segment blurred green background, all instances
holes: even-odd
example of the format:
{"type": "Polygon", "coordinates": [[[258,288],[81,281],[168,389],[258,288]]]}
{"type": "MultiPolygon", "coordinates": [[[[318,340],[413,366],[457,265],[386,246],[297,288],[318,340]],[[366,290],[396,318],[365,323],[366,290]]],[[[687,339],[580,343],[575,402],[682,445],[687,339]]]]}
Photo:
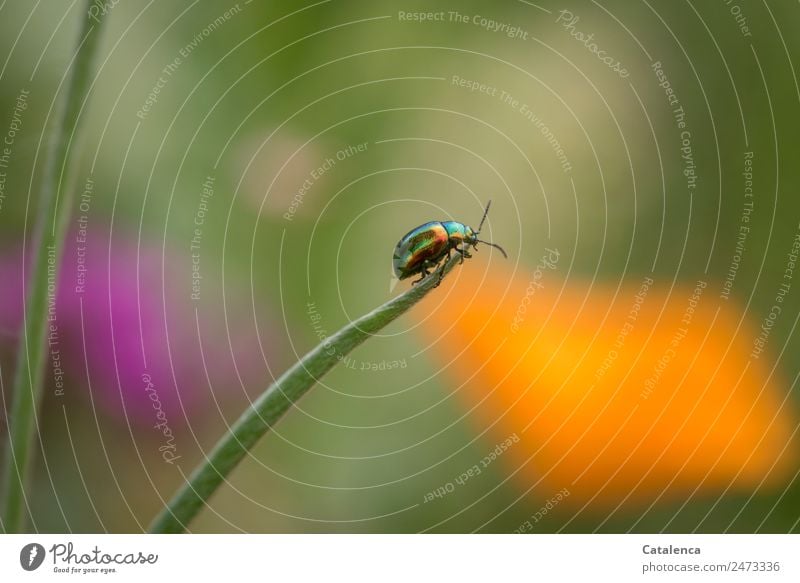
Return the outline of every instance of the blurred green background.
{"type": "MultiPolygon", "coordinates": [[[[181,371],[157,379],[183,470],[188,472],[237,414],[265,385],[328,334],[389,298],[390,252],[401,234],[424,221],[448,217],[474,225],[491,197],[490,237],[505,246],[520,273],[536,264],[544,246],[558,247],[572,276],[613,280],[654,272],[665,280],[725,279],[735,250],[742,212],[745,152],[753,152],[754,200],[751,229],[732,293],[759,322],[771,306],[800,218],[797,171],[800,97],[795,69],[799,6],[789,2],[740,2],[740,23],[727,2],[509,2],[499,2],[222,2],[123,2],[110,7],[96,83],[81,120],[86,126],[76,174],[75,215],[87,177],[93,179],[88,234],[120,272],[137,273],[134,250],[148,248],[151,275],[137,283],[157,300],[149,309],[169,324],[170,352],[152,348],[151,361],[182,354],[181,371]],[[698,179],[689,194],[676,121],[651,64],[659,60],[685,112],[698,179]],[[630,72],[623,79],[569,32],[583,31],[630,72]],[[410,21],[400,13],[441,12],[444,20],[410,21]],[[505,94],[538,116],[549,134],[504,99],[505,94]],[[512,39],[475,15],[521,29],[512,39]],[[201,300],[192,300],[192,265],[201,270],[201,300]],[[572,30],[557,22],[563,9],[580,18],[572,30]],[[219,367],[205,372],[196,337],[200,329],[204,357],[219,367]],[[458,85],[458,78],[486,85],[483,92],[458,85]],[[190,247],[202,209],[199,249],[190,247]],[[213,177],[213,195],[204,196],[203,183],[213,177]],[[455,10],[468,22],[450,21],[455,10]]],[[[540,508],[548,493],[521,494],[507,479],[511,470],[499,463],[433,504],[423,498],[470,467],[496,445],[477,428],[408,320],[402,320],[352,354],[352,368],[338,367],[256,448],[193,526],[196,531],[320,532],[512,531],[540,508]],[[364,369],[394,362],[396,369],[364,369]]],[[[43,531],[141,531],[181,480],[179,471],[161,458],[162,436],[138,404],[148,401],[139,376],[96,373],[89,390],[85,365],[78,358],[63,363],[69,380],[63,398],[47,390],[32,505],[36,529],[43,531]]],[[[75,44],[81,3],[10,1],[0,6],[0,132],[7,132],[21,90],[31,92],[13,147],[0,214],[2,260],[18,271],[23,233],[34,225],[44,130],[75,44]]],[[[800,489],[793,485],[787,492],[724,496],[700,530],[799,530],[800,489]]],[[[569,531],[614,531],[693,530],[719,496],[697,497],[681,509],[665,502],[647,513],[583,514],[569,524],[569,531]]],[[[784,378],[794,380],[800,369],[795,328],[799,304],[794,290],[769,340],[784,378]]],[[[1,373],[6,398],[13,372],[16,329],[2,328],[1,373]]],[[[557,531],[572,515],[553,513],[536,530],[557,531]]]]}

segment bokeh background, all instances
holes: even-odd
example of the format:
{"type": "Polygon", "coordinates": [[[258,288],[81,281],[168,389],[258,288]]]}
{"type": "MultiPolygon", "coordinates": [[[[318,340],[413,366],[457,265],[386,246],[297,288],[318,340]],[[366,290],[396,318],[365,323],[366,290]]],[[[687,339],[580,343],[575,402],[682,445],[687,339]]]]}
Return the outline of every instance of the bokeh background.
{"type": "MultiPolygon", "coordinates": [[[[510,260],[484,246],[419,307],[360,348],[313,389],[251,453],[190,529],[199,532],[688,532],[784,532],[800,530],[797,451],[800,281],[792,279],[800,229],[797,3],[772,1],[390,2],[98,2],[109,18],[90,102],[82,112],[83,138],[74,145],[73,224],[64,253],[56,304],[57,343],[50,352],[31,501],[33,529],[48,532],[139,532],[248,402],[322,338],[408,287],[406,281],[391,290],[390,254],[400,235],[429,219],[454,219],[476,226],[487,200],[494,201],[483,236],[504,246],[510,260]]],[[[22,273],[37,212],[37,186],[54,106],[74,51],[83,2],[10,0],[0,4],[0,134],[11,141],[0,194],[0,376],[7,411],[22,311],[22,273]]]]}

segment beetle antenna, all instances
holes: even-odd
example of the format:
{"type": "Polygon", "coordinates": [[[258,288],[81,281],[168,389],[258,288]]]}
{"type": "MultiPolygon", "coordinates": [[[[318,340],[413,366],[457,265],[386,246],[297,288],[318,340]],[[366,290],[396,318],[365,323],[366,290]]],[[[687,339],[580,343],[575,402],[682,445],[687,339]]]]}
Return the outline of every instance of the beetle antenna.
{"type": "Polygon", "coordinates": [[[507,260],[508,256],[504,249],[500,246],[500,245],[485,241],[479,240],[476,241],[482,243],[483,243],[496,248],[501,252],[507,260]]]}
{"type": "MultiPolygon", "coordinates": [[[[479,234],[485,221],[489,211],[491,204],[491,199],[487,203],[483,216],[479,225],[478,229],[475,233],[475,235],[479,234]]],[[[503,248],[500,245],[477,239],[476,237],[476,242],[483,243],[496,248],[501,252],[506,259],[509,257],[503,248]]]]}
{"type": "Polygon", "coordinates": [[[476,230],[476,234],[480,233],[481,230],[486,218],[490,208],[492,200],[488,200],[483,216],[481,220],[477,232],[476,230]]]}

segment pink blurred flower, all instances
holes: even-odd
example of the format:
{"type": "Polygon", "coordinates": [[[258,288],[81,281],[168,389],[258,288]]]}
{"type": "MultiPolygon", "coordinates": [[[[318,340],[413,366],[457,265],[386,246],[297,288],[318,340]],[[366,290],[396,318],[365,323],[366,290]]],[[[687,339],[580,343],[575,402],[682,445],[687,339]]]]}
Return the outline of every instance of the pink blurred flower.
{"type": "MultiPolygon", "coordinates": [[[[78,391],[91,403],[110,414],[127,417],[134,423],[151,424],[158,421],[159,410],[178,422],[186,415],[214,408],[216,399],[262,390],[266,374],[254,323],[241,289],[226,288],[227,316],[222,302],[222,282],[212,278],[213,259],[209,256],[200,300],[192,299],[191,257],[145,242],[137,249],[137,239],[115,236],[111,243],[93,231],[84,244],[71,234],[62,261],[52,314],[46,381],[46,395],[72,400],[78,391]],[[226,333],[226,318],[231,336],[226,333]]],[[[21,250],[0,256],[0,275],[6,290],[0,309],[0,344],[6,354],[14,350],[22,321],[23,299],[21,250]]],[[[267,355],[272,346],[264,346],[267,355]]]]}

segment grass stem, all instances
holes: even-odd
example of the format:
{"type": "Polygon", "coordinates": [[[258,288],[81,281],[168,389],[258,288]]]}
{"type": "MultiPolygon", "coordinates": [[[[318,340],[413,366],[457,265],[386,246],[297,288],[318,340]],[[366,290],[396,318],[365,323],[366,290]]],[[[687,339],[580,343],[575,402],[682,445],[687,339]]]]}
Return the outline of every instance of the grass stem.
{"type": "Polygon", "coordinates": [[[26,491],[32,464],[32,448],[38,428],[37,415],[42,398],[46,357],[48,353],[47,338],[51,324],[50,311],[55,309],[55,293],[61,253],[71,217],[72,188],[70,157],[75,151],[81,113],[85,107],[94,77],[94,63],[98,48],[103,18],[89,16],[93,0],[87,0],[81,14],[82,23],[77,49],[72,60],[62,99],[58,107],[43,167],[43,174],[38,198],[37,221],[32,241],[32,265],[26,292],[23,329],[17,355],[10,414],[8,418],[9,431],[1,476],[3,484],[2,527],[6,533],[18,533],[24,529],[29,509],[26,491]]]}
{"type": "MultiPolygon", "coordinates": [[[[260,438],[324,375],[356,347],[407,311],[433,289],[439,280],[439,273],[435,272],[419,284],[344,327],[312,350],[274,382],[237,420],[154,520],[149,529],[150,533],[179,533],[184,531],[195,516],[200,512],[207,501],[260,438]]],[[[444,277],[461,259],[457,252],[442,268],[444,277]]]]}

